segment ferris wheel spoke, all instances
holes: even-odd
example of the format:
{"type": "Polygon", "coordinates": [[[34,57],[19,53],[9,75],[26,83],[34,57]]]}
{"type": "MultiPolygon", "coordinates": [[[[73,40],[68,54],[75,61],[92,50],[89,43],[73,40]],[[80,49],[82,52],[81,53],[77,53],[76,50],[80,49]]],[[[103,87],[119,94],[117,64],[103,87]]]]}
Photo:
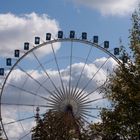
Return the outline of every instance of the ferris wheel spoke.
{"type": "Polygon", "coordinates": [[[91,124],[87,121],[89,120],[87,116],[85,114],[81,114],[81,120],[85,121],[86,123],[91,124]]]}
{"type": "Polygon", "coordinates": [[[64,86],[64,90],[60,88],[58,89],[60,90],[62,94],[61,93],[63,99],[66,95],[67,93],[67,86],[64,86]]]}
{"type": "Polygon", "coordinates": [[[7,83],[8,85],[18,89],[25,92],[25,93],[30,94],[43,99],[46,100],[47,100],[47,98],[38,94],[27,90],[22,88],[9,83],[7,83]]]}
{"type": "MultiPolygon", "coordinates": [[[[80,106],[80,102],[81,104],[82,102],[78,96],[78,94],[77,96],[78,92],[76,93],[71,92],[73,93],[72,94],[74,101],[76,101],[80,106]]],[[[79,91],[80,91],[80,89],[76,90],[79,91]]],[[[74,87],[73,90],[74,92],[74,87]]]]}
{"type": "Polygon", "coordinates": [[[84,70],[86,65],[87,65],[88,60],[92,50],[92,45],[89,50],[88,54],[84,63],[84,65],[81,71],[80,75],[76,84],[74,92],[76,92],[77,89],[79,84],[84,70]]]}
{"type": "Polygon", "coordinates": [[[87,98],[86,98],[84,93],[83,92],[79,94],[77,92],[77,97],[76,98],[82,102],[84,101],[82,100],[87,100],[87,98]]]}
{"type": "MultiPolygon", "coordinates": [[[[83,95],[83,97],[79,100],[81,100],[80,104],[82,102],[86,102],[88,100],[87,96],[88,98],[89,94],[85,95],[83,95]]],[[[101,90],[98,94],[98,95],[102,93],[102,92],[101,90]]]]}
{"type": "Polygon", "coordinates": [[[55,103],[59,103],[63,101],[63,99],[62,98],[54,97],[53,96],[49,98],[52,100],[50,102],[54,101],[55,103]]]}
{"type": "MultiPolygon", "coordinates": [[[[89,125],[90,125],[92,124],[88,121],[86,120],[88,119],[82,118],[84,122],[85,122],[89,125]]],[[[86,133],[87,133],[87,132],[86,131],[86,133]]]]}
{"type": "Polygon", "coordinates": [[[90,112],[89,110],[81,109],[79,110],[81,114],[87,113],[91,113],[90,112]]]}
{"type": "Polygon", "coordinates": [[[51,103],[54,99],[55,103],[57,100],[57,103],[63,100],[65,96],[65,92],[64,94],[63,91],[60,89],[62,88],[58,89],[59,90],[61,91],[58,93],[56,92],[58,91],[54,91],[54,95],[53,93],[50,98],[51,98],[51,102],[50,100],[51,103]]]}
{"type": "Polygon", "coordinates": [[[59,88],[59,89],[61,93],[60,95],[62,99],[63,99],[66,93],[66,91],[65,87],[63,92],[61,88],[59,88]]]}
{"type": "Polygon", "coordinates": [[[76,91],[74,90],[72,95],[77,101],[79,96],[78,93],[82,90],[78,89],[76,91]]]}
{"type": "MultiPolygon", "coordinates": [[[[72,88],[71,95],[74,99],[75,101],[79,103],[79,99],[77,97],[76,92],[74,92],[75,88],[72,88]]],[[[77,91],[80,91],[80,89],[77,89],[77,91]]]]}
{"type": "Polygon", "coordinates": [[[50,95],[56,99],[58,99],[62,100],[64,96],[62,95],[65,95],[65,91],[62,91],[61,88],[57,88],[57,90],[52,92],[54,93],[52,95],[50,95]]]}
{"type": "MultiPolygon", "coordinates": [[[[79,106],[81,110],[85,109],[90,110],[101,110],[106,107],[100,107],[98,106],[94,107],[93,108],[91,104],[82,104],[80,105],[79,106]]],[[[109,108],[108,107],[108,109],[109,109],[109,108]]]]}
{"type": "MultiPolygon", "coordinates": [[[[28,120],[35,118],[37,117],[34,115],[29,117],[18,119],[17,120],[4,123],[3,122],[4,127],[5,125],[9,125],[14,124],[18,122],[22,122],[28,120]]],[[[41,113],[43,114],[40,114],[40,116],[44,116],[45,113],[41,113]]]]}
{"type": "Polygon", "coordinates": [[[31,107],[36,107],[49,108],[53,106],[45,105],[38,105],[26,104],[22,104],[10,103],[2,102],[1,105],[12,106],[18,106],[31,107]]]}
{"type": "Polygon", "coordinates": [[[59,91],[55,84],[51,78],[52,77],[48,74],[43,65],[40,61],[36,54],[33,52],[32,52],[35,58],[44,72],[45,74],[49,79],[53,86],[57,91],[58,93],[59,91]]]}
{"type": "Polygon", "coordinates": [[[52,43],[51,44],[51,48],[53,52],[54,57],[57,68],[60,79],[61,85],[64,93],[64,90],[65,92],[64,85],[62,79],[61,73],[60,70],[57,59],[55,51],[52,43]]]}
{"type": "Polygon", "coordinates": [[[31,75],[28,73],[18,65],[17,65],[19,69],[23,72],[34,81],[40,86],[47,92],[50,94],[53,94],[53,92],[52,92],[44,86],[43,85],[42,83],[41,83],[37,80],[31,75]]]}
{"type": "Polygon", "coordinates": [[[100,120],[100,118],[93,115],[87,113],[83,113],[83,115],[90,117],[95,119],[100,120]]]}
{"type": "Polygon", "coordinates": [[[19,119],[14,121],[3,123],[3,125],[8,125],[12,124],[23,121],[29,120],[35,118],[35,116],[30,116],[30,117],[19,119]]]}
{"type": "Polygon", "coordinates": [[[107,97],[102,97],[100,98],[99,98],[92,100],[84,102],[83,103],[83,104],[87,104],[91,103],[102,100],[107,99],[107,97]]]}
{"type": "Polygon", "coordinates": [[[50,103],[48,104],[57,104],[58,102],[59,101],[55,99],[51,97],[52,98],[50,98],[46,100],[50,103]]]}
{"type": "Polygon", "coordinates": [[[83,88],[78,94],[79,95],[83,94],[82,93],[88,86],[97,74],[107,62],[108,61],[110,57],[108,57],[105,61],[98,69],[95,73],[91,78],[90,80],[89,78],[89,80],[85,86],[83,88]]]}
{"type": "Polygon", "coordinates": [[[52,93],[52,97],[54,97],[54,98],[62,101],[62,97],[63,98],[61,94],[56,92],[55,90],[53,95],[52,93]]]}
{"type": "Polygon", "coordinates": [[[84,93],[82,92],[80,95],[79,92],[81,92],[81,89],[79,89],[76,91],[77,92],[73,94],[74,97],[77,102],[78,100],[80,104],[81,103],[85,100],[87,100],[87,98],[86,98],[84,93]]]}
{"type": "MultiPolygon", "coordinates": [[[[105,109],[105,107],[86,107],[83,109],[92,110],[97,110],[102,111],[100,110],[105,109]]],[[[113,109],[106,108],[111,111],[113,109]]]]}
{"type": "Polygon", "coordinates": [[[28,136],[30,133],[31,135],[31,131],[30,131],[23,136],[18,139],[21,140],[28,136]]]}
{"type": "Polygon", "coordinates": [[[80,108],[82,109],[85,110],[83,109],[88,110],[101,110],[103,108],[99,107],[87,107],[84,106],[80,108]]]}
{"type": "MultiPolygon", "coordinates": [[[[4,80],[1,90],[1,116],[4,117],[3,113],[6,108],[10,111],[6,120],[2,118],[5,121],[0,121],[7,139],[11,138],[11,135],[7,131],[10,126],[15,127],[21,125],[20,127],[21,131],[16,135],[16,140],[29,139],[33,132],[32,125],[28,124],[37,121],[37,113],[35,116],[35,108],[38,107],[41,109],[41,113],[36,110],[39,115],[40,119],[44,120],[44,124],[48,120],[49,110],[57,114],[51,114],[55,118],[54,122],[57,127],[61,127],[60,132],[63,140],[63,135],[68,132],[62,132],[66,129],[71,127],[76,130],[77,136],[80,140],[80,132],[82,129],[82,123],[86,123],[91,124],[90,121],[97,122],[96,119],[100,121],[99,112],[106,106],[111,108],[108,100],[102,94],[104,85],[106,84],[108,75],[114,70],[112,70],[115,65],[108,69],[109,64],[105,64],[108,62],[109,58],[113,58],[118,64],[122,64],[121,63],[118,58],[119,56],[114,55],[108,50],[109,45],[109,41],[105,41],[104,46],[95,43],[98,42],[98,36],[93,36],[92,42],[88,40],[86,32],[82,32],[82,38],[77,38],[75,35],[75,31],[71,31],[68,38],[64,36],[63,31],[58,33],[58,39],[51,40],[51,34],[46,34],[46,41],[44,42],[40,41],[40,37],[35,37],[35,46],[31,49],[28,42],[24,42],[24,51],[15,50],[15,58],[13,63],[13,58],[11,59],[6,58],[6,68],[0,68],[0,75],[3,75],[5,79],[4,80]],[[38,50],[43,52],[47,45],[51,51],[49,55],[44,53],[44,57],[47,57],[47,60],[40,58],[37,52],[38,50]],[[17,78],[18,72],[20,72],[24,77],[18,85],[13,78],[17,78]],[[28,71],[27,67],[31,61],[28,61],[30,56],[33,57],[33,62],[28,71]],[[11,116],[9,115],[16,106],[16,114],[11,116]],[[61,43],[62,47],[56,48],[54,43],[61,43]],[[37,71],[42,71],[39,78],[35,76],[37,71]],[[91,73],[87,72],[85,73],[88,67],[92,69],[91,73]],[[54,68],[54,72],[57,74],[53,74],[52,68],[54,68]],[[98,51],[104,52],[100,55],[98,51]],[[85,53],[80,53],[80,51],[85,51],[85,53]],[[97,58],[102,61],[97,62],[97,58]],[[28,129],[24,126],[29,125],[28,129]],[[9,71],[7,71],[7,65],[8,66],[9,71]],[[22,130],[22,135],[19,134],[22,130]],[[103,57],[101,59],[97,56],[103,57]],[[96,55],[93,54],[97,51],[96,55]],[[10,64],[12,59],[12,65],[10,64]],[[100,79],[100,73],[102,77],[100,79]],[[81,122],[81,128],[79,127],[81,122]],[[106,59],[102,59],[104,57],[106,59]],[[96,65],[96,61],[98,65],[96,65]],[[13,79],[13,83],[11,79],[13,79]]],[[[45,130],[43,135],[44,137],[47,133],[45,130]]],[[[55,138],[56,133],[52,138],[55,138]]],[[[84,130],[85,124],[83,128],[84,130]]]]}
{"type": "MultiPolygon", "coordinates": [[[[88,99],[82,100],[83,103],[87,103],[89,100],[90,99],[88,99]]],[[[93,101],[93,102],[97,100],[95,99],[89,101],[92,101],[93,101]]],[[[100,97],[103,98],[105,97],[100,97]]],[[[99,99],[101,98],[96,98],[99,99]]],[[[91,103],[92,102],[90,102],[90,103],[91,103]]],[[[84,104],[84,105],[85,105],[86,104],[84,104]]]]}
{"type": "Polygon", "coordinates": [[[70,52],[70,63],[69,61],[70,65],[70,66],[69,70],[70,68],[69,73],[69,94],[71,94],[70,89],[71,91],[71,76],[72,72],[71,74],[72,70],[72,63],[73,49],[73,41],[71,41],[70,52]]]}
{"type": "Polygon", "coordinates": [[[94,75],[92,77],[84,87],[82,91],[85,89],[86,89],[86,88],[95,77],[97,74],[107,62],[110,58],[109,56],[105,61],[98,69],[94,75]]]}
{"type": "MultiPolygon", "coordinates": [[[[80,99],[82,100],[87,97],[94,93],[98,90],[100,89],[106,84],[107,80],[104,82],[104,83],[92,91],[87,94],[82,98],[80,99]]],[[[99,92],[99,93],[100,94],[102,91],[99,92]]]]}
{"type": "Polygon", "coordinates": [[[52,102],[59,103],[59,99],[58,98],[54,98],[52,95],[49,100],[50,102],[54,101],[52,102]]]}

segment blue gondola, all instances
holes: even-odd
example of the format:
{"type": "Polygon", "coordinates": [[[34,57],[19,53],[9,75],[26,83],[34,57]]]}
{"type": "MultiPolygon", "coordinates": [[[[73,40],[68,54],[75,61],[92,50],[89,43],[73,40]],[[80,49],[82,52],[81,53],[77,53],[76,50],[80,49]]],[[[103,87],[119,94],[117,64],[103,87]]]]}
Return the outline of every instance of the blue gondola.
{"type": "Polygon", "coordinates": [[[82,34],[82,39],[85,40],[87,39],[87,34],[88,33],[84,32],[82,34]]]}
{"type": "Polygon", "coordinates": [[[75,38],[75,31],[70,31],[70,37],[71,39],[75,38]]]}
{"type": "Polygon", "coordinates": [[[59,39],[63,38],[63,31],[58,31],[58,37],[59,39]]]}
{"type": "Polygon", "coordinates": [[[104,48],[108,49],[109,47],[109,41],[104,41],[104,48]]]}
{"type": "Polygon", "coordinates": [[[11,66],[12,65],[12,61],[11,58],[7,58],[6,60],[6,64],[7,66],[11,66]]]}
{"type": "Polygon", "coordinates": [[[98,36],[93,36],[93,42],[98,44],[98,36]]]}
{"type": "Polygon", "coordinates": [[[0,68],[0,76],[3,76],[4,74],[4,68],[0,68]]]}
{"type": "Polygon", "coordinates": [[[51,40],[51,33],[46,33],[46,40],[51,40]]]}
{"type": "Polygon", "coordinates": [[[114,55],[119,55],[120,50],[118,49],[120,48],[114,48],[114,55]]]}
{"type": "Polygon", "coordinates": [[[35,44],[40,44],[40,37],[35,37],[35,44]]]}
{"type": "Polygon", "coordinates": [[[20,55],[20,51],[19,50],[15,50],[15,54],[14,55],[15,57],[19,57],[20,55]]]}
{"type": "Polygon", "coordinates": [[[29,50],[29,44],[30,43],[26,42],[24,44],[24,50],[29,50]]]}

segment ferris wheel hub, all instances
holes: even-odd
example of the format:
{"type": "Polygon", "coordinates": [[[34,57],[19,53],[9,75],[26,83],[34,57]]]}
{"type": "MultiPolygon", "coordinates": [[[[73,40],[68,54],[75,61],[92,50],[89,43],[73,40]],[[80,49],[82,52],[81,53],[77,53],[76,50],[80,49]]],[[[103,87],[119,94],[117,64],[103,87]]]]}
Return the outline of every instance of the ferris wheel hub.
{"type": "MultiPolygon", "coordinates": [[[[53,39],[50,33],[46,33],[46,41],[44,42],[40,37],[36,36],[34,41],[34,45],[32,47],[32,43],[26,42],[25,41],[23,50],[16,49],[14,52],[14,57],[8,58],[6,60],[6,66],[0,68],[0,78],[2,78],[2,88],[0,83],[1,96],[0,98],[1,102],[0,115],[0,120],[4,134],[7,139],[12,139],[11,132],[14,132],[14,130],[9,131],[9,127],[11,126],[15,129],[18,122],[21,132],[15,135],[14,139],[22,139],[20,135],[25,133],[25,130],[30,132],[23,136],[26,137],[31,133],[32,125],[28,127],[30,122],[33,124],[35,118],[39,118],[40,119],[39,115],[44,115],[47,111],[51,110],[59,113],[66,116],[66,120],[70,120],[72,119],[67,119],[68,117],[76,119],[81,118],[85,122],[89,123],[90,119],[100,121],[99,114],[102,108],[106,107],[108,104],[104,100],[105,98],[100,94],[101,90],[105,83],[104,77],[108,77],[111,71],[110,65],[106,63],[112,59],[118,64],[122,64],[119,58],[120,51],[121,52],[119,48],[115,48],[109,51],[109,41],[105,41],[102,43],[99,42],[98,36],[94,35],[90,41],[86,32],[82,32],[81,36],[79,38],[75,33],[75,31],[71,30],[68,37],[63,34],[63,31],[58,31],[57,38],[53,39]],[[9,111],[7,117],[5,111],[5,110],[9,111]],[[35,107],[36,109],[36,116],[34,115],[35,107]],[[13,116],[13,106],[15,114],[13,116]],[[110,52],[114,50],[114,54],[110,52]],[[100,63],[102,65],[95,65],[100,63]],[[103,51],[103,54],[99,53],[103,51]],[[43,57],[39,54],[43,54],[43,57]],[[98,63],[97,60],[101,60],[98,63]],[[15,102],[11,102],[12,99],[15,102]],[[8,119],[2,119],[4,118],[10,118],[8,119]],[[99,59],[104,58],[106,59],[99,59]]],[[[123,60],[124,63],[127,62],[127,57],[128,56],[124,55],[123,60]]]]}
{"type": "Polygon", "coordinates": [[[73,112],[73,108],[71,104],[67,104],[65,108],[65,112],[71,112],[72,113],[73,112]]]}

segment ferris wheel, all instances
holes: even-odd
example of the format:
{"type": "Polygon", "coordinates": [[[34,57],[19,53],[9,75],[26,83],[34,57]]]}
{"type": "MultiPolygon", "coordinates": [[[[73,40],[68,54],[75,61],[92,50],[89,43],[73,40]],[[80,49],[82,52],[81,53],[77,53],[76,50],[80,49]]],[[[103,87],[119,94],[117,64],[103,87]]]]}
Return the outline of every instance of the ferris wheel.
{"type": "MultiPolygon", "coordinates": [[[[11,140],[26,140],[31,139],[31,129],[35,126],[35,122],[36,108],[40,108],[39,109],[40,116],[46,113],[47,111],[52,110],[60,112],[64,112],[71,109],[75,117],[80,117],[83,121],[87,123],[100,121],[100,117],[99,112],[104,108],[111,108],[109,101],[103,96],[102,92],[102,88],[105,84],[109,75],[113,73],[113,70],[122,62],[117,58],[119,58],[120,50],[119,48],[110,48],[109,41],[105,41],[99,44],[99,40],[98,36],[93,36],[91,40],[89,40],[86,32],[82,32],[81,36],[76,35],[75,31],[70,31],[69,35],[64,35],[63,31],[58,31],[57,36],[53,37],[51,33],[46,33],[46,40],[44,41],[40,37],[36,36],[33,44],[28,42],[25,42],[22,50],[14,50],[14,57],[6,58],[5,66],[0,68],[1,87],[0,100],[0,111],[1,125],[5,138],[11,140]]],[[[124,62],[128,59],[124,57],[124,62]]]]}

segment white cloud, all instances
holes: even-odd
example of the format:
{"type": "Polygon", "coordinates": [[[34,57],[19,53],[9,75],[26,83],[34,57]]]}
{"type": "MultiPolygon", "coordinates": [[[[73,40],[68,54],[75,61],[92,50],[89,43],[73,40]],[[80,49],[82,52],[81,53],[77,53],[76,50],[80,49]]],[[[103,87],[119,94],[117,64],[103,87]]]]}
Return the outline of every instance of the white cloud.
{"type": "MultiPolygon", "coordinates": [[[[110,71],[117,64],[110,58],[106,63],[106,54],[102,54],[102,59],[98,56],[95,57],[95,53],[99,54],[97,49],[88,47],[84,45],[78,43],[74,43],[73,47],[67,42],[64,43],[61,43],[61,47],[59,50],[54,53],[50,54],[45,57],[38,57],[41,55],[37,53],[40,52],[45,54],[52,51],[52,46],[48,45],[42,47],[37,50],[38,52],[33,51],[26,56],[20,61],[18,63],[14,68],[9,76],[2,95],[2,101],[10,104],[10,106],[7,105],[6,108],[2,108],[2,118],[6,118],[5,123],[9,120],[10,121],[19,120],[17,119],[24,118],[35,115],[35,110],[37,106],[42,105],[48,105],[48,101],[42,97],[50,98],[48,91],[52,91],[51,95],[55,93],[54,91],[60,92],[56,88],[63,90],[61,82],[60,75],[61,73],[63,83],[65,87],[65,93],[68,92],[69,83],[70,79],[70,64],[71,66],[71,86],[74,87],[76,86],[79,93],[82,89],[84,94],[92,93],[85,99],[91,100],[94,99],[101,98],[101,94],[99,94],[99,91],[93,92],[97,87],[103,84],[106,79],[106,75],[108,74],[108,67],[110,71]],[[13,107],[11,104],[20,104],[20,106],[14,106],[14,110],[17,112],[13,112],[13,107]],[[5,109],[9,114],[5,116],[5,109]],[[70,56],[71,49],[72,47],[72,56],[70,56]],[[100,70],[98,69],[104,64],[105,64],[100,70]],[[82,54],[81,48],[85,51],[82,54]],[[58,69],[61,69],[59,74],[58,69]],[[45,69],[48,75],[44,72],[45,69]],[[49,79],[48,74],[51,77],[49,79]],[[81,72],[82,75],[80,79],[81,72]],[[95,73],[98,71],[98,74],[95,73]],[[79,81],[79,84],[76,83],[79,81]],[[26,107],[23,105],[26,104],[26,107]],[[28,106],[33,105],[35,106],[28,106]],[[67,91],[66,90],[67,86],[67,91]]],[[[10,140],[17,139],[26,133],[23,129],[31,131],[32,125],[26,125],[34,123],[34,117],[31,122],[26,121],[16,122],[14,132],[18,126],[20,127],[18,132],[19,133],[15,134],[9,129],[10,125],[7,125],[8,136],[10,140]]],[[[21,24],[21,23],[25,24],[30,18],[24,15],[24,18],[14,16],[20,20],[15,24],[21,24]]],[[[106,106],[104,101],[98,101],[93,103],[92,102],[93,107],[99,106],[101,107],[106,106]]],[[[40,107],[40,113],[44,113],[49,108],[45,107],[40,107]]],[[[35,17],[42,21],[43,16],[39,16],[34,13],[33,14],[35,17]]],[[[7,31],[8,29],[8,33],[11,28],[15,30],[17,26],[16,27],[9,25],[7,31]]],[[[92,110],[91,112],[95,115],[97,115],[98,111],[92,110]]],[[[5,75],[7,75],[8,68],[5,68],[5,75]]],[[[42,30],[42,35],[44,35],[46,31],[42,30]]],[[[75,107],[75,112],[78,112],[77,109],[79,107],[75,107]]],[[[22,39],[22,36],[19,37],[20,43],[22,39]]],[[[1,32],[6,30],[5,28],[1,29],[1,32]]],[[[15,61],[15,59],[12,59],[12,65],[15,61]]],[[[58,50],[60,46],[56,46],[58,50]]],[[[12,51],[14,46],[13,45],[11,49],[12,51]]],[[[26,35],[30,36],[30,33],[26,35]]],[[[11,125],[13,128],[14,124],[11,125]]],[[[10,38],[8,41],[10,42],[10,38]]],[[[63,101],[67,101],[66,99],[63,101]]]]}
{"type": "MultiPolygon", "coordinates": [[[[8,14],[0,14],[0,43],[1,41],[0,50],[0,56],[4,56],[6,57],[11,56],[12,58],[14,49],[19,49],[23,48],[24,41],[25,42],[29,42],[34,43],[34,37],[36,36],[40,36],[42,40],[45,40],[45,34],[48,32],[52,33],[53,38],[59,29],[59,25],[58,22],[54,19],[52,19],[46,14],[39,15],[35,13],[26,14],[18,16],[11,13],[6,13],[8,14]]],[[[41,55],[46,54],[47,50],[49,52],[51,51],[46,49],[39,52],[41,55]]],[[[57,43],[57,49],[60,47],[59,43],[58,45],[57,43]]],[[[33,44],[30,45],[33,46],[33,44]]]]}
{"type": "MultiPolygon", "coordinates": [[[[31,104],[35,105],[35,107],[13,106],[2,106],[2,118],[6,118],[2,121],[6,122],[4,123],[17,120],[21,118],[25,118],[29,116],[34,116],[36,107],[38,105],[46,105],[48,101],[39,97],[40,96],[44,97],[48,97],[49,93],[43,88],[45,87],[51,91],[53,92],[55,89],[49,79],[48,79],[43,71],[32,70],[28,70],[27,72],[44,86],[42,87],[20,70],[19,69],[15,69],[9,78],[8,83],[12,84],[15,86],[19,87],[36,94],[39,95],[39,96],[35,96],[29,93],[15,87],[13,87],[7,84],[7,88],[4,90],[2,98],[2,102],[6,102],[16,104],[31,104]]],[[[23,121],[15,123],[5,126],[8,135],[11,140],[17,139],[30,131],[34,124],[34,118],[30,121],[23,121]],[[14,129],[10,130],[12,126],[14,129]]],[[[91,92],[98,87],[103,84],[104,81],[106,80],[107,70],[108,67],[112,70],[116,64],[114,60],[110,58],[106,64],[106,66],[102,67],[98,73],[88,85],[86,89],[85,87],[84,93],[86,94],[91,92]]],[[[82,76],[78,85],[78,89],[83,89],[83,88],[94,75],[105,61],[106,59],[107,58],[102,58],[96,60],[92,63],[86,65],[83,71],[82,76]]],[[[71,79],[72,87],[76,85],[82,70],[84,63],[80,62],[82,63],[73,63],[72,66],[72,75],[71,79]]],[[[61,84],[59,74],[57,70],[53,70],[47,69],[46,71],[50,76],[56,86],[57,87],[61,87],[61,84]]],[[[67,68],[61,69],[61,74],[63,82],[65,86],[68,86],[69,82],[69,76],[70,68],[69,66],[65,67],[67,68]]],[[[96,91],[88,97],[90,99],[89,100],[101,98],[103,96],[97,92],[99,91],[96,91]]],[[[107,104],[103,100],[96,102],[92,103],[93,107],[99,106],[100,107],[105,107],[107,104]]],[[[44,113],[46,110],[46,108],[40,108],[40,113],[44,113]]],[[[96,115],[100,112],[95,110],[92,110],[93,114],[96,115]]],[[[28,140],[30,135],[24,138],[28,140]]]]}
{"type": "Polygon", "coordinates": [[[79,3],[85,6],[87,6],[94,9],[98,10],[102,15],[116,15],[123,16],[128,14],[132,12],[133,12],[133,10],[137,7],[139,0],[73,0],[74,2],[79,3]]]}
{"type": "MultiPolygon", "coordinates": [[[[62,80],[65,86],[68,89],[70,78],[70,57],[72,65],[71,70],[71,86],[77,86],[77,90],[81,91],[83,89],[84,94],[90,93],[99,86],[103,84],[106,79],[106,75],[108,74],[108,67],[110,73],[116,64],[110,57],[106,63],[106,55],[102,54],[102,59],[98,56],[95,57],[95,51],[97,55],[99,51],[95,48],[92,48],[92,50],[88,47],[84,45],[78,43],[74,43],[73,50],[73,54],[71,59],[70,55],[71,55],[70,51],[72,46],[67,43],[61,43],[61,48],[55,53],[53,53],[42,58],[38,57],[40,55],[35,51],[29,53],[27,57],[20,61],[12,71],[7,81],[6,86],[2,95],[2,102],[7,102],[10,104],[21,104],[34,105],[34,107],[30,106],[26,107],[21,105],[14,108],[16,110],[15,115],[9,115],[13,113],[11,106],[6,106],[9,113],[6,117],[3,112],[1,116],[11,120],[16,120],[20,118],[25,118],[29,116],[33,116],[36,112],[35,110],[38,105],[44,105],[49,104],[47,100],[41,97],[42,96],[48,99],[48,89],[52,92],[51,94],[55,93],[56,90],[53,84],[59,89],[62,86],[58,70],[59,68],[62,78],[62,80]],[[51,80],[48,77],[44,71],[43,72],[44,68],[50,76],[51,80]],[[27,75],[27,73],[22,71],[22,69],[28,72],[30,76],[27,75]],[[81,48],[83,47],[84,53],[82,54],[81,48]],[[99,69],[105,62],[105,64],[99,71],[99,69]],[[79,78],[82,71],[82,75],[80,81],[79,78]],[[78,79],[80,84],[77,85],[78,79]],[[94,76],[97,71],[99,73],[94,76]],[[34,54],[36,56],[33,56],[33,52],[34,54]],[[30,57],[33,59],[28,59],[30,57]]],[[[21,127],[18,132],[20,136],[25,134],[21,125],[26,129],[27,126],[25,121],[16,123],[21,127]]],[[[88,96],[88,100],[96,99],[101,97],[101,94],[99,94],[99,90],[88,96]]],[[[47,52],[53,50],[49,44],[48,46],[44,46],[38,49],[40,53],[41,52],[47,53],[43,50],[50,49],[47,52]]],[[[93,107],[99,106],[103,107],[105,102],[100,101],[92,103],[93,107]]],[[[10,133],[14,134],[7,128],[10,136],[9,140],[14,139],[19,139],[18,134],[13,136],[10,133]]],[[[40,110],[41,113],[46,111],[46,106],[45,108],[41,107],[40,110]]],[[[93,114],[97,115],[98,111],[92,110],[93,114]]],[[[28,130],[31,130],[32,126],[28,127],[28,130]]],[[[7,73],[7,69],[5,69],[5,76],[7,73]]],[[[2,112],[6,111],[2,108],[2,112]]],[[[31,122],[34,122],[34,118],[31,122]]]]}
{"type": "MultiPolygon", "coordinates": [[[[36,36],[40,36],[43,42],[44,39],[45,41],[45,34],[48,32],[52,33],[52,37],[54,37],[59,29],[60,29],[59,26],[58,22],[54,19],[52,19],[46,14],[39,15],[35,13],[26,14],[18,16],[11,13],[6,13],[8,14],[0,14],[0,43],[1,41],[0,50],[0,56],[3,57],[13,57],[14,55],[14,49],[18,49],[23,50],[23,46],[24,42],[30,42],[32,47],[34,41],[34,37],[36,36]]],[[[33,108],[22,107],[8,106],[4,106],[2,109],[3,122],[9,122],[14,121],[21,118],[18,117],[21,116],[26,118],[29,114],[29,116],[33,116],[35,112],[33,108]]],[[[31,129],[34,123],[34,119],[33,117],[33,121],[29,122],[30,121],[25,121],[21,123],[13,123],[10,125],[5,125],[6,133],[7,133],[10,140],[14,140],[19,138],[19,137],[23,136],[27,133],[26,130],[29,132],[31,129]],[[25,130],[22,129],[24,128],[25,130]]],[[[10,93],[8,94],[3,96],[3,100],[4,100],[9,103],[20,103],[33,104],[34,100],[33,96],[24,92],[21,92],[25,95],[23,96],[19,97],[18,92],[21,90],[10,87],[6,90],[10,93]]],[[[28,75],[25,76],[20,70],[15,70],[11,76],[10,79],[18,86],[23,85],[23,81],[24,83],[28,75]]],[[[43,49],[39,49],[35,51],[38,55],[39,56],[43,56],[53,51],[49,48],[51,47],[44,47],[43,49]]],[[[29,87],[29,90],[34,87],[36,90],[36,84],[30,79],[26,85],[24,85],[29,87]],[[32,86],[28,86],[29,84],[30,81],[32,86]]],[[[37,72],[35,73],[34,71],[33,76],[35,78],[40,78],[41,74],[37,72]]],[[[55,50],[59,49],[60,45],[59,43],[58,43],[53,46],[55,50]]],[[[0,85],[3,81],[2,77],[1,76],[0,79],[0,85]]],[[[23,139],[29,140],[29,136],[28,136],[23,139]]],[[[33,73],[30,69],[29,73],[33,73]]]]}
{"type": "MultiPolygon", "coordinates": [[[[10,140],[14,140],[18,138],[20,138],[26,134],[28,134],[30,132],[30,128],[34,126],[35,126],[35,122],[33,121],[26,121],[23,123],[12,123],[8,125],[4,125],[6,133],[7,133],[8,137],[10,140]]],[[[2,109],[3,109],[2,113],[3,111],[3,117],[4,115],[3,120],[5,122],[13,122],[17,121],[17,119],[19,116],[20,115],[17,108],[12,106],[12,107],[3,106],[2,109]]],[[[25,137],[25,140],[29,140],[31,138],[31,134],[27,135],[27,137],[25,137]]],[[[33,119],[34,121],[34,118],[33,119]]]]}

